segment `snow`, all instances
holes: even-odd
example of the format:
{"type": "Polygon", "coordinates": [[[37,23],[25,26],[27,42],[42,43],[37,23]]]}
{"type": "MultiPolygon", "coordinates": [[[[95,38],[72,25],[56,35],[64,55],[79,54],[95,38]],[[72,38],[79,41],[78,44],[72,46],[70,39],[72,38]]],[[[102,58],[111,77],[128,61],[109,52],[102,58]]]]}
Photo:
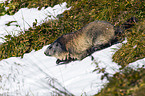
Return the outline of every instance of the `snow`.
{"type": "Polygon", "coordinates": [[[57,15],[62,13],[66,10],[67,10],[71,9],[66,7],[66,2],[65,2],[61,4],[59,4],[57,5],[53,7],[54,8],[49,7],[45,9],[44,10],[44,6],[41,10],[38,10],[38,8],[30,8],[32,9],[25,8],[21,8],[18,12],[13,15],[9,16],[10,15],[5,15],[0,17],[0,35],[1,39],[0,37],[0,42],[4,42],[5,41],[1,38],[4,38],[4,36],[9,34],[12,35],[18,35],[19,32],[22,31],[26,30],[31,27],[33,26],[33,21],[34,23],[36,18],[38,23],[37,25],[39,25],[43,23],[49,19],[55,19],[57,15]],[[11,21],[15,21],[17,22],[13,22],[10,24],[11,26],[4,25],[11,21]],[[16,27],[16,25],[20,25],[20,27],[16,27]],[[48,15],[51,15],[51,17],[48,17],[48,15]]]}
{"type": "MultiPolygon", "coordinates": [[[[97,87],[96,83],[96,79],[100,79],[101,74],[96,75],[96,73],[92,73],[93,68],[94,70],[95,65],[91,65],[91,60],[90,59],[89,57],[80,62],[79,61],[73,62],[67,65],[57,66],[56,65],[55,60],[56,62],[56,58],[50,57],[46,57],[43,53],[46,48],[46,46],[40,50],[35,52],[36,51],[32,51],[31,53],[24,55],[24,57],[23,59],[14,57],[0,61],[1,66],[0,66],[2,77],[2,88],[4,88],[5,89],[1,91],[5,91],[7,89],[12,90],[11,93],[14,93],[12,92],[18,90],[20,91],[16,93],[23,96],[27,94],[26,93],[31,91],[34,95],[39,94],[38,96],[46,96],[46,94],[50,94],[50,91],[47,91],[52,89],[48,84],[49,80],[47,80],[52,78],[56,79],[63,85],[61,86],[63,86],[72,93],[79,96],[81,94],[84,92],[92,94],[92,91],[94,95],[96,92],[96,88],[94,87],[97,87]],[[90,63],[86,63],[89,62],[90,62],[90,63]]],[[[97,82],[99,85],[99,89],[102,82],[101,80],[97,82]]]]}
{"type": "MultiPolygon", "coordinates": [[[[12,96],[50,96],[56,93],[53,91],[58,92],[57,88],[71,95],[71,93],[75,95],[75,96],[79,96],[81,95],[85,96],[85,94],[88,96],[93,95],[100,91],[104,84],[108,83],[107,79],[101,80],[101,77],[102,73],[92,72],[96,67],[96,63],[98,63],[99,68],[106,68],[106,73],[107,71],[111,77],[114,74],[119,71],[120,66],[116,63],[112,62],[112,57],[115,52],[122,44],[120,43],[114,45],[110,47],[96,52],[91,55],[96,59],[92,61],[90,56],[87,57],[81,61],[76,61],[68,63],[70,64],[65,65],[61,65],[57,66],[55,62],[56,62],[56,58],[47,56],[44,55],[44,51],[49,45],[45,46],[41,49],[37,51],[34,51],[34,50],[29,53],[25,54],[23,58],[17,57],[13,57],[6,59],[1,60],[0,63],[0,95],[5,96],[9,95],[12,96]],[[56,88],[53,87],[55,86],[56,88]]],[[[0,25],[0,34],[6,35],[6,33],[5,28],[9,32],[13,31],[17,36],[18,32],[14,30],[20,30],[14,26],[5,26],[5,23],[15,19],[24,31],[30,27],[22,20],[25,20],[31,27],[33,22],[36,18],[38,21],[40,25],[46,17],[45,17],[47,13],[48,9],[43,9],[40,11],[34,8],[30,9],[25,8],[21,8],[15,15],[11,16],[6,15],[1,17],[0,18],[0,22],[2,22],[0,25]]],[[[69,10],[66,7],[66,3],[63,3],[60,7],[60,5],[53,6],[55,7],[49,9],[49,12],[55,16],[56,16],[61,13],[65,10],[69,10]]],[[[145,58],[138,60],[135,62],[129,64],[129,66],[133,67],[141,67],[145,62],[145,58]]],[[[10,34],[12,33],[7,33],[10,34]]],[[[66,95],[61,95],[64,96],[66,95]]]]}

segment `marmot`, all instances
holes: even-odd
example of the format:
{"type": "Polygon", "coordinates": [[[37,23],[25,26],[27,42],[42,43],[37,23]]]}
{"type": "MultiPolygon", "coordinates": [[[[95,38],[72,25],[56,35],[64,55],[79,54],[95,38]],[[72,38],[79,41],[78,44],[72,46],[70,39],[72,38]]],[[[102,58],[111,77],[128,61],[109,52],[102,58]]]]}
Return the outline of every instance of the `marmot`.
{"type": "Polygon", "coordinates": [[[91,54],[95,51],[101,49],[107,45],[108,46],[110,46],[112,41],[116,40],[116,34],[119,34],[123,32],[122,30],[126,29],[130,27],[134,24],[135,23],[132,23],[137,21],[135,17],[132,17],[120,27],[115,27],[111,24],[107,22],[103,21],[99,21],[97,20],[88,24],[82,28],[77,31],[63,35],[56,40],[45,50],[44,54],[47,56],[52,56],[57,58],[57,59],[56,63],[58,64],[67,63],[71,61],[77,60],[81,60],[87,56],[91,54]],[[130,26],[129,25],[130,23],[130,26]]]}

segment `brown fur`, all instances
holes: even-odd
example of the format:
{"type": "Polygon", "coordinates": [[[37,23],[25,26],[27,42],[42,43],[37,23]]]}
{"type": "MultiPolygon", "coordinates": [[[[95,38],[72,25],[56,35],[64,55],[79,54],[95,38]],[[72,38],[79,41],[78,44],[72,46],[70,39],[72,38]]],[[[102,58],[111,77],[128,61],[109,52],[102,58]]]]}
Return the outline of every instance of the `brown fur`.
{"type": "MultiPolygon", "coordinates": [[[[97,20],[97,21],[92,22],[85,26],[79,30],[68,34],[63,35],[56,40],[48,47],[44,53],[48,56],[52,56],[58,58],[57,63],[61,63],[59,62],[64,61],[64,63],[68,63],[69,61],[76,60],[81,60],[92,53],[95,50],[102,48],[101,46],[111,43],[112,40],[115,40],[115,36],[116,32],[114,26],[107,22],[97,20]]],[[[124,24],[125,26],[125,23],[124,24]]]]}

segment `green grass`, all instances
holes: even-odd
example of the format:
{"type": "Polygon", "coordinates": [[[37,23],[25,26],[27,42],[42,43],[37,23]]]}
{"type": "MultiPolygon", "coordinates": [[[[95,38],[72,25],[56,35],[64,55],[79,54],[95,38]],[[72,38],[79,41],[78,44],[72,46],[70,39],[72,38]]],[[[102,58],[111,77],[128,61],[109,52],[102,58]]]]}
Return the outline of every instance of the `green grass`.
{"type": "Polygon", "coordinates": [[[117,72],[117,73],[112,76],[114,77],[110,77],[109,82],[106,86],[105,84],[105,88],[101,90],[102,91],[97,94],[93,96],[145,96],[144,87],[145,89],[145,69],[143,68],[137,69],[139,70],[134,70],[130,68],[126,68],[121,72],[117,72]]]}
{"type": "Polygon", "coordinates": [[[126,30],[127,40],[128,41],[125,45],[124,43],[121,48],[114,54],[113,59],[116,62],[120,65],[123,67],[121,68],[123,68],[130,63],[135,61],[139,59],[141,59],[145,57],[145,21],[141,21],[140,23],[136,24],[137,25],[133,28],[127,31],[126,30]]]}
{"type": "MultiPolygon", "coordinates": [[[[28,30],[24,32],[20,32],[20,36],[15,36],[7,35],[5,40],[6,42],[1,45],[0,48],[0,60],[15,56],[15,57],[19,57],[19,56],[23,57],[24,54],[31,52],[34,48],[34,50],[38,50],[42,48],[42,47],[51,43],[60,36],[65,33],[69,33],[77,30],[89,23],[95,20],[103,20],[111,23],[115,25],[116,26],[123,24],[126,20],[134,16],[138,18],[140,21],[132,28],[128,30],[126,30],[124,35],[127,37],[127,43],[122,45],[122,46],[114,55],[112,60],[116,62],[124,68],[129,63],[133,62],[137,60],[145,57],[145,30],[145,20],[144,22],[145,16],[145,1],[141,0],[85,0],[52,0],[54,1],[46,0],[41,0],[41,2],[36,0],[23,0],[23,3],[18,0],[13,0],[9,3],[5,2],[5,3],[0,4],[0,15],[8,14],[10,15],[14,14],[21,8],[27,7],[30,8],[34,8],[39,7],[40,10],[43,7],[53,6],[60,3],[64,2],[64,1],[68,3],[68,7],[72,6],[71,7],[71,9],[66,11],[61,15],[58,16],[60,20],[51,20],[42,24],[38,26],[35,26],[37,22],[34,22],[34,24],[33,28],[29,28],[28,30]],[[4,10],[4,6],[6,6],[10,8],[6,11],[4,10]]],[[[116,73],[105,87],[106,88],[102,89],[100,93],[96,94],[96,96],[127,96],[131,94],[144,94],[143,90],[144,90],[145,83],[144,74],[145,72],[143,68],[142,68],[137,71],[131,70],[133,69],[128,69],[128,71],[124,71],[124,73],[116,73]]]]}

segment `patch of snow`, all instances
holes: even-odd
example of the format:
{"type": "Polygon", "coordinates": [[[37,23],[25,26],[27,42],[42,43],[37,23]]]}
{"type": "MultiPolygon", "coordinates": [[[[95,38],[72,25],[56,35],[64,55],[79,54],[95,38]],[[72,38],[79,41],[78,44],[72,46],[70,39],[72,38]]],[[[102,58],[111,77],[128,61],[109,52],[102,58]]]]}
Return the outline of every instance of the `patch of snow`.
{"type": "Polygon", "coordinates": [[[132,48],[136,48],[138,46],[136,45],[132,48]]]}
{"type": "Polygon", "coordinates": [[[145,62],[145,58],[138,60],[129,64],[128,66],[134,69],[136,69],[141,68],[141,67],[145,68],[145,62]],[[143,67],[143,66],[144,66],[144,67],[143,67]]]}
{"type": "Polygon", "coordinates": [[[127,37],[125,37],[125,40],[121,43],[125,43],[123,44],[127,43],[127,37]]]}
{"type": "Polygon", "coordinates": [[[4,36],[9,34],[12,35],[18,35],[19,32],[22,31],[26,30],[31,27],[33,26],[33,21],[34,23],[36,18],[38,23],[37,25],[39,25],[43,23],[43,22],[48,20],[49,19],[56,19],[56,17],[57,15],[62,13],[66,10],[67,10],[71,9],[66,7],[67,3],[65,2],[61,4],[59,4],[54,6],[53,8],[49,7],[45,9],[44,10],[44,6],[41,10],[38,10],[38,8],[30,8],[32,9],[25,8],[21,8],[18,12],[13,15],[9,16],[10,15],[5,15],[0,17],[0,36],[1,38],[0,38],[0,42],[5,42],[3,41],[5,40],[1,39],[2,38],[4,38],[4,36]],[[8,26],[4,25],[11,21],[17,21],[12,23],[11,22],[11,26],[8,26]],[[16,27],[16,25],[18,25],[21,27],[16,27]],[[48,15],[51,15],[51,17],[48,17],[48,15]]]}

